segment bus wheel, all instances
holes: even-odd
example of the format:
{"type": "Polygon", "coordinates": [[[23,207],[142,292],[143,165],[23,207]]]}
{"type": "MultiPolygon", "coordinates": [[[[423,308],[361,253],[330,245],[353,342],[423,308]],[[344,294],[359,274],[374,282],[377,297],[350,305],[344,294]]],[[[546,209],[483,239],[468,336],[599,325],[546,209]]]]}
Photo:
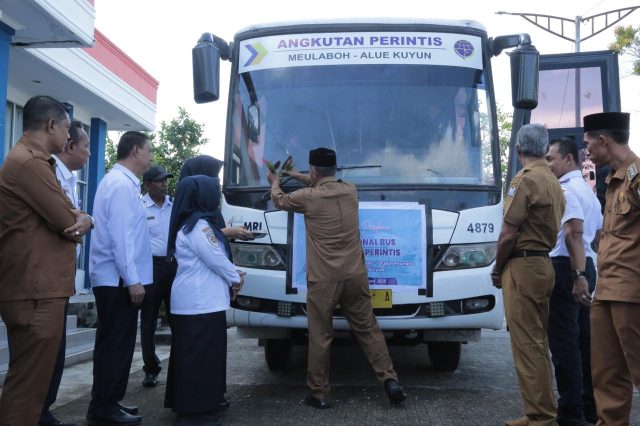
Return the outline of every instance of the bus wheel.
{"type": "Polygon", "coordinates": [[[265,346],[265,358],[270,371],[279,371],[284,370],[289,366],[291,357],[292,347],[292,339],[266,339],[265,346]]]}
{"type": "Polygon", "coordinates": [[[435,370],[445,372],[451,372],[456,370],[459,364],[461,353],[461,342],[428,342],[428,351],[432,366],[435,370]]]}

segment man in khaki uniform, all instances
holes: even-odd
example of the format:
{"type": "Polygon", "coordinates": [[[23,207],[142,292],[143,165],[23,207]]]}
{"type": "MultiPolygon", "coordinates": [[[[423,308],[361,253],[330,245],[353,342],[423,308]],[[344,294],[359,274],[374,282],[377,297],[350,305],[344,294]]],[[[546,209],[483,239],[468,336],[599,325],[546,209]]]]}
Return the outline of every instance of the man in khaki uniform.
{"type": "Polygon", "coordinates": [[[591,307],[592,351],[592,373],[598,417],[598,425],[629,425],[633,385],[640,389],[640,264],[638,260],[640,254],[640,160],[628,146],[630,114],[626,113],[601,113],[584,116],[584,141],[592,160],[598,166],[609,165],[612,169],[606,179],[607,186],[604,219],[598,253],[598,271],[599,275],[594,301],[591,307]]]}
{"type": "Polygon", "coordinates": [[[76,245],[91,226],[91,219],[86,213],[76,210],[61,188],[54,171],[56,162],[52,155],[61,151],[69,138],[70,121],[64,106],[49,96],[34,96],[25,104],[23,112],[23,135],[7,156],[0,170],[0,314],[7,327],[10,357],[8,370],[0,398],[0,426],[28,426],[37,424],[47,396],[47,392],[53,373],[64,324],[65,305],[74,291],[76,245]]]}
{"type": "Polygon", "coordinates": [[[397,379],[383,334],[373,313],[368,287],[368,277],[360,239],[357,190],[352,184],[336,179],[336,152],[322,147],[311,151],[309,156],[310,172],[308,176],[295,171],[288,172],[291,176],[311,186],[286,195],[280,187],[278,175],[268,173],[272,199],[277,208],[288,211],[303,213],[305,217],[307,265],[307,307],[309,340],[307,384],[311,392],[305,399],[305,403],[316,408],[328,408],[330,347],[333,338],[332,319],[335,306],[339,304],[376,374],[379,381],[383,384],[391,404],[396,405],[404,401],[405,395],[397,379]]]}
{"type": "Polygon", "coordinates": [[[555,245],[565,205],[563,194],[557,178],[550,170],[545,158],[548,146],[548,132],[541,124],[530,124],[522,127],[518,133],[516,147],[523,169],[515,176],[510,185],[505,202],[503,223],[498,242],[495,267],[491,275],[494,286],[503,289],[506,319],[511,333],[511,346],[524,406],[525,417],[505,422],[507,426],[556,425],[557,406],[553,392],[547,333],[549,310],[549,300],[554,286],[555,274],[548,253],[555,245]]]}

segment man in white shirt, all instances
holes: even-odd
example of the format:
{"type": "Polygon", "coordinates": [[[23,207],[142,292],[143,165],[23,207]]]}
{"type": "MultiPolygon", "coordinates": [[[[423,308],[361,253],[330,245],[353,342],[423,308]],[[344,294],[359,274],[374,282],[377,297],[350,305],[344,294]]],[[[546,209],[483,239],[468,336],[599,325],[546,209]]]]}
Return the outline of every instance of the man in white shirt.
{"type": "Polygon", "coordinates": [[[169,316],[170,289],[177,270],[177,264],[174,257],[167,258],[167,241],[171,214],[173,203],[172,197],[167,195],[168,179],[174,177],[160,166],[152,166],[143,176],[143,183],[147,193],[142,197],[147,215],[147,225],[149,230],[153,260],[153,284],[145,287],[145,297],[141,307],[141,322],[140,326],[142,353],[144,364],[145,377],[142,383],[144,387],[155,387],[157,383],[157,376],[161,370],[160,361],[155,352],[155,346],[154,337],[157,325],[159,309],[164,300],[165,310],[169,316]]]}
{"type": "Polygon", "coordinates": [[[602,217],[600,203],[593,191],[584,180],[578,162],[578,150],[575,141],[567,137],[550,141],[547,159],[551,171],[558,177],[567,205],[561,221],[562,226],[559,232],[556,245],[550,253],[555,272],[555,285],[550,299],[548,335],[559,395],[557,420],[560,426],[582,425],[586,422],[596,423],[597,417],[591,373],[589,304],[596,284],[596,272],[593,259],[594,255],[591,245],[602,226],[602,217]]]}
{"type": "Polygon", "coordinates": [[[125,407],[120,402],[125,396],[136,339],[138,311],[145,295],[144,286],[153,283],[152,266],[152,257],[146,212],[142,200],[139,177],[148,170],[152,157],[150,144],[146,135],[140,132],[128,131],[121,136],[117,149],[117,162],[101,181],[97,189],[94,204],[95,229],[92,234],[89,271],[97,306],[98,322],[94,353],[93,381],[92,396],[87,415],[90,421],[119,424],[139,424],[142,418],[137,415],[137,407],[125,407]]]}
{"type": "MultiPolygon", "coordinates": [[[[57,179],[65,193],[76,209],[82,210],[77,194],[77,176],[72,172],[82,169],[90,157],[89,141],[88,136],[79,121],[72,121],[69,131],[70,137],[62,152],[51,156],[56,160],[55,169],[57,179]]],[[[63,424],[55,418],[50,411],[50,407],[56,400],[64,368],[66,347],[66,320],[68,303],[65,308],[62,337],[53,375],[50,384],[46,400],[39,421],[39,426],[63,424]]],[[[76,258],[79,254],[81,245],[77,245],[76,258]]]]}

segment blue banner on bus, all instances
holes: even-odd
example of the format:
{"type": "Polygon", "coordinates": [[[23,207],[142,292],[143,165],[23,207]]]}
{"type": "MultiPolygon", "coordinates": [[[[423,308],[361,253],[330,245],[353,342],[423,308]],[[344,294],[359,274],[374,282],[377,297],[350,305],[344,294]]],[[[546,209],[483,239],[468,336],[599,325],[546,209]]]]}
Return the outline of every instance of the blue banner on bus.
{"type": "MultiPolygon", "coordinates": [[[[426,257],[426,223],[424,206],[417,203],[369,202],[361,202],[359,212],[360,226],[360,235],[369,277],[369,284],[372,289],[381,288],[391,288],[394,292],[405,291],[415,292],[416,289],[426,289],[427,276],[426,257]]],[[[292,288],[306,287],[306,250],[304,216],[300,214],[294,214],[293,227],[292,288]]]]}

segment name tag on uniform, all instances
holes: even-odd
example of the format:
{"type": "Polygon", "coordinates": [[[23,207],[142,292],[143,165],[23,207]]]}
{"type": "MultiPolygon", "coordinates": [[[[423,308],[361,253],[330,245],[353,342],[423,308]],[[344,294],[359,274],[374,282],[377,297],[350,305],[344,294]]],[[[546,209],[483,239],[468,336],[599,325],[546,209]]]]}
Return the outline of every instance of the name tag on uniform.
{"type": "Polygon", "coordinates": [[[149,216],[148,215],[147,220],[155,220],[155,216],[149,216]]]}
{"type": "Polygon", "coordinates": [[[638,171],[635,163],[632,163],[627,170],[628,180],[631,181],[638,175],[638,171]]]}

